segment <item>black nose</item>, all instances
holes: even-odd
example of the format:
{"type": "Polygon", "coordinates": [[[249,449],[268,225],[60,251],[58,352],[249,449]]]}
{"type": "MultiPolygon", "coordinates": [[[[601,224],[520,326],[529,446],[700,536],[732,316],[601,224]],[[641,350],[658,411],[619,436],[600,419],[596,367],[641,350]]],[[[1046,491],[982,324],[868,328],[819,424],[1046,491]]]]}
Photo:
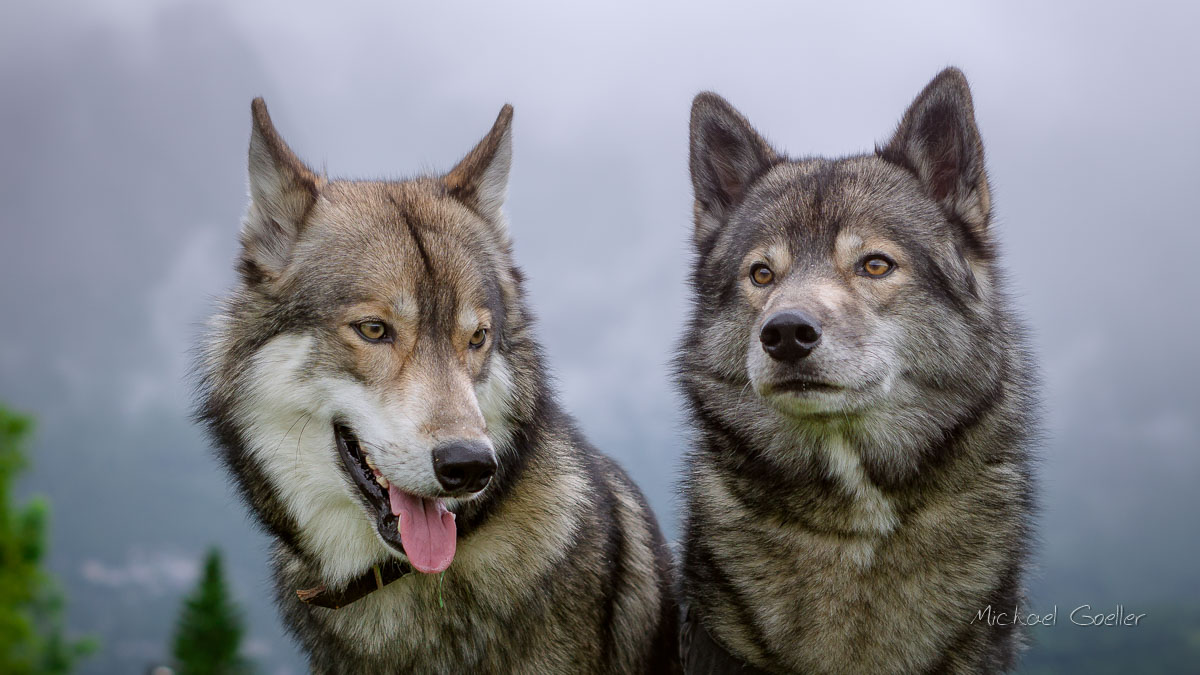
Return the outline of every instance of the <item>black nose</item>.
{"type": "Polygon", "coordinates": [[[435,447],[432,454],[435,475],[440,483],[448,492],[478,492],[488,484],[496,469],[496,460],[490,445],[481,441],[450,441],[435,447]]]}
{"type": "Polygon", "coordinates": [[[771,315],[764,324],[760,334],[760,339],[764,350],[774,359],[786,362],[791,362],[804,358],[815,348],[821,337],[820,323],[808,313],[798,310],[784,310],[771,315]]]}

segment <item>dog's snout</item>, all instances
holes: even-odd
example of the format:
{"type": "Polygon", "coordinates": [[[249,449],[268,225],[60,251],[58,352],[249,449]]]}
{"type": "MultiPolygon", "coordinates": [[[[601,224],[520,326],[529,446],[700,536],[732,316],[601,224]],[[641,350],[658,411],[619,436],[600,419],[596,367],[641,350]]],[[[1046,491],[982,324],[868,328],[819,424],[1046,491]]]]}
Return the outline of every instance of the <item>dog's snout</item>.
{"type": "Polygon", "coordinates": [[[816,318],[801,310],[784,310],[771,315],[764,324],[760,332],[760,340],[764,350],[772,358],[780,361],[791,362],[804,358],[815,348],[822,335],[820,323],[816,318]]]}
{"type": "Polygon", "coordinates": [[[434,448],[432,455],[435,474],[442,487],[448,491],[474,493],[485,488],[496,471],[496,459],[491,447],[484,441],[452,441],[441,444],[434,448]]]}

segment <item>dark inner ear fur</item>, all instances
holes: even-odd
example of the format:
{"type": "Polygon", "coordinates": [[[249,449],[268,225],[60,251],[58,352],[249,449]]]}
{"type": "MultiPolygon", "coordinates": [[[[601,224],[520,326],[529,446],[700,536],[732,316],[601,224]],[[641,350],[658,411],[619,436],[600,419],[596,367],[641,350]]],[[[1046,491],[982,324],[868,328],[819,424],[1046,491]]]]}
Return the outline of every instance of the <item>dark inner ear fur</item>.
{"type": "Polygon", "coordinates": [[[706,91],[695,98],[692,109],[690,135],[690,167],[697,210],[697,239],[704,237],[727,218],[732,211],[743,199],[750,185],[778,160],[776,153],[739,112],[720,96],[706,91]]]}
{"type": "Polygon", "coordinates": [[[243,248],[238,264],[238,271],[248,285],[257,286],[274,278],[281,272],[289,257],[292,241],[286,229],[272,218],[262,218],[253,229],[248,227],[243,231],[241,240],[243,248]]]}
{"type": "Polygon", "coordinates": [[[985,235],[990,216],[990,198],[984,162],[983,144],[974,119],[971,95],[965,76],[956,68],[948,68],[934,78],[916,98],[907,111],[890,142],[876,153],[882,158],[906,168],[920,180],[927,194],[940,205],[950,218],[965,223],[977,238],[985,235]]]}
{"type": "Polygon", "coordinates": [[[323,180],[312,171],[292,152],[274,127],[263,98],[256,98],[252,103],[252,130],[249,148],[249,180],[252,203],[246,217],[241,236],[243,249],[239,267],[245,282],[255,285],[278,276],[286,265],[309,211],[317,199],[323,180]]]}
{"type": "Polygon", "coordinates": [[[929,168],[928,189],[932,198],[938,201],[944,201],[957,190],[961,171],[970,164],[969,158],[964,156],[969,151],[963,142],[961,130],[956,129],[959,120],[954,109],[944,104],[940,104],[924,112],[917,135],[924,140],[929,168]]]}
{"type": "Polygon", "coordinates": [[[714,194],[722,207],[729,207],[741,202],[745,189],[757,168],[759,158],[751,154],[744,152],[745,148],[739,143],[739,139],[725,129],[716,128],[709,132],[709,151],[707,159],[710,169],[716,178],[714,194]]]}

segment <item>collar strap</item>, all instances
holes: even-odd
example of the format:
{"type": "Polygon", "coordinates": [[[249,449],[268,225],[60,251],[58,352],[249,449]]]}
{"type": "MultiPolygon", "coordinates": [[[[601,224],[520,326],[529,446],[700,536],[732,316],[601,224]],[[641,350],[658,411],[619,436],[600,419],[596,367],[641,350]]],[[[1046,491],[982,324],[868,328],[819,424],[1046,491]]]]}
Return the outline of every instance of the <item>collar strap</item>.
{"type": "Polygon", "coordinates": [[[297,589],[296,594],[299,600],[308,604],[331,609],[338,609],[352,603],[373,592],[413,572],[413,568],[408,563],[394,559],[382,565],[376,565],[341,589],[331,589],[323,584],[307,589],[297,589]]]}

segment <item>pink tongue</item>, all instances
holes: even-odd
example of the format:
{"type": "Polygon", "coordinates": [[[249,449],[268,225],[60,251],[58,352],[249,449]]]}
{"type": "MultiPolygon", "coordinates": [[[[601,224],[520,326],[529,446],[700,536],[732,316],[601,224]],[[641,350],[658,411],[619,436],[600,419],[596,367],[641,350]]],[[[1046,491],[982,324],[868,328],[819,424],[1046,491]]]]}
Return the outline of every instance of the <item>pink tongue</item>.
{"type": "Polygon", "coordinates": [[[399,516],[400,524],[399,528],[403,548],[414,568],[423,573],[439,573],[445,570],[452,562],[456,549],[456,532],[455,515],[447,510],[440,500],[425,499],[400,491],[393,484],[388,488],[392,514],[399,516]]]}

